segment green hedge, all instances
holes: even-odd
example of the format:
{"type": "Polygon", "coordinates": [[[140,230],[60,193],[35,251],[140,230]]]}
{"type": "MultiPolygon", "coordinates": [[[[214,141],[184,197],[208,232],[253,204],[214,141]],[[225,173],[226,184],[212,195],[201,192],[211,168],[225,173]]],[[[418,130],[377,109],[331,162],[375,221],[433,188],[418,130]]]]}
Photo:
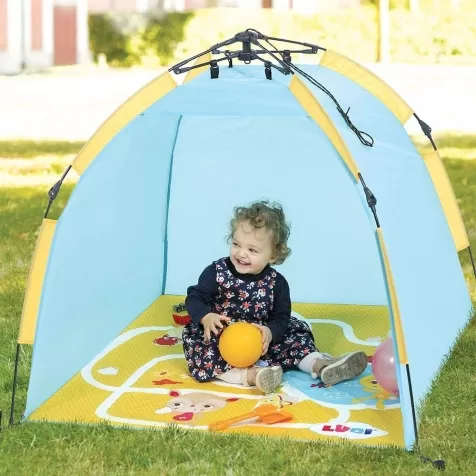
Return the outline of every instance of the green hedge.
{"type": "Polygon", "coordinates": [[[174,58],[174,53],[178,44],[184,40],[185,26],[189,19],[193,16],[192,12],[175,12],[162,16],[149,16],[138,14],[89,14],[89,41],[94,60],[97,61],[100,54],[104,54],[109,65],[127,67],[147,63],[166,65],[174,58]]]}
{"type": "MultiPolygon", "coordinates": [[[[355,8],[334,10],[321,12],[317,15],[309,16],[287,11],[230,9],[209,9],[183,13],[177,12],[158,17],[139,15],[90,15],[90,44],[95,60],[101,53],[106,55],[109,65],[125,67],[141,64],[151,66],[172,64],[202,51],[242,30],[252,27],[269,35],[314,43],[341,53],[357,61],[370,62],[376,60],[377,42],[377,12],[373,4],[355,8]]],[[[435,10],[431,13],[412,14],[407,9],[397,8],[390,11],[391,32],[390,43],[392,62],[444,62],[449,61],[476,62],[476,9],[457,10],[448,8],[435,10]]]]}

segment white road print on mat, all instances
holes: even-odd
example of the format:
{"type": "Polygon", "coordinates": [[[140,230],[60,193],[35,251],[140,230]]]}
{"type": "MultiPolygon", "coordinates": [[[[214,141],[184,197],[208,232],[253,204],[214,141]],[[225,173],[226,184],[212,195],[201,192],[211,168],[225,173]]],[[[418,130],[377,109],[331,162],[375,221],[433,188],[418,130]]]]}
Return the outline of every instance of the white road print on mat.
{"type": "MultiPolygon", "coordinates": [[[[113,422],[128,425],[137,425],[153,427],[165,427],[169,423],[120,417],[109,414],[109,410],[116,401],[125,393],[142,393],[162,395],[168,395],[171,389],[163,388],[148,388],[132,387],[147,371],[155,366],[158,362],[175,359],[184,359],[181,354],[170,355],[154,358],[140,367],[120,386],[114,386],[103,384],[95,379],[92,371],[96,364],[110,352],[136,336],[152,331],[169,331],[175,328],[171,326],[149,326],[130,330],[120,335],[107,346],[87,365],[82,369],[81,374],[84,380],[92,386],[112,393],[96,408],[96,415],[100,418],[113,422]]],[[[340,326],[347,340],[360,345],[373,346],[378,346],[380,342],[375,339],[365,341],[357,338],[352,327],[348,324],[337,320],[325,319],[305,319],[297,313],[293,312],[295,316],[311,324],[330,324],[340,326]]],[[[349,406],[319,401],[319,405],[338,411],[338,416],[328,421],[329,424],[348,422],[350,416],[350,410],[360,410],[369,409],[368,405],[356,404],[349,406]]],[[[258,401],[262,399],[262,395],[240,394],[221,391],[217,389],[224,386],[229,388],[238,387],[221,381],[216,381],[217,391],[207,390],[207,393],[225,398],[244,398],[258,401]]],[[[282,389],[284,393],[297,398],[299,401],[312,400],[306,395],[285,382],[282,389]]],[[[277,423],[272,426],[283,428],[311,428],[315,423],[277,423]]],[[[180,389],[181,395],[198,392],[196,388],[180,389]]],[[[193,426],[194,429],[207,430],[208,426],[193,426]]],[[[190,425],[176,424],[181,427],[190,428],[190,425]]],[[[268,426],[264,424],[254,423],[253,426],[268,426]]],[[[398,403],[387,408],[399,407],[398,403]]]]}

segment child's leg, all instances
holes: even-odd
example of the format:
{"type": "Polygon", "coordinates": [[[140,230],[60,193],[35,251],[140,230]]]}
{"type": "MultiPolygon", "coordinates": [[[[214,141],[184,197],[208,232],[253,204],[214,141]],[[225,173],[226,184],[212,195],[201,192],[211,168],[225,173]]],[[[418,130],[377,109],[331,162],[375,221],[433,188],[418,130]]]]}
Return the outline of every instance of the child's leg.
{"type": "Polygon", "coordinates": [[[249,369],[243,368],[234,368],[216,376],[216,378],[223,381],[232,384],[248,386],[247,379],[247,370],[249,369]]]}
{"type": "Polygon", "coordinates": [[[182,333],[183,347],[185,357],[190,375],[198,382],[206,382],[212,380],[216,374],[226,372],[230,367],[227,363],[221,356],[219,352],[218,339],[214,334],[208,343],[204,342],[203,327],[195,325],[192,320],[184,328],[182,333]]]}
{"type": "Polygon", "coordinates": [[[343,381],[355,378],[362,374],[365,370],[367,366],[367,357],[365,353],[360,351],[347,354],[344,356],[336,358],[328,354],[324,354],[319,352],[313,352],[302,359],[298,366],[302,370],[311,374],[312,379],[320,377],[324,384],[329,385],[334,385],[343,381]]]}
{"type": "Polygon", "coordinates": [[[313,367],[316,362],[321,359],[325,358],[325,354],[317,351],[309,354],[304,357],[298,364],[298,368],[303,371],[310,374],[312,378],[316,379],[319,377],[318,373],[313,371],[313,367]]]}
{"type": "Polygon", "coordinates": [[[282,382],[282,369],[280,366],[266,367],[255,367],[241,368],[234,368],[215,377],[228,383],[246,386],[256,386],[259,390],[265,394],[273,392],[282,382]]]}

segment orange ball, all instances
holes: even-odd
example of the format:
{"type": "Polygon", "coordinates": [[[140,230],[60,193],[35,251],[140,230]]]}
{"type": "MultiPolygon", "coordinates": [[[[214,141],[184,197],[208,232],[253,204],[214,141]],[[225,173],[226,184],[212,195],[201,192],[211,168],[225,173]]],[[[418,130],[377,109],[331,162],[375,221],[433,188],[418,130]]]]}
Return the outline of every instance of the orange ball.
{"type": "Polygon", "coordinates": [[[221,355],[226,362],[235,367],[241,368],[245,368],[255,364],[262,354],[262,340],[261,331],[256,327],[251,324],[244,322],[237,322],[231,324],[225,328],[220,337],[219,344],[219,350],[221,355]]]}

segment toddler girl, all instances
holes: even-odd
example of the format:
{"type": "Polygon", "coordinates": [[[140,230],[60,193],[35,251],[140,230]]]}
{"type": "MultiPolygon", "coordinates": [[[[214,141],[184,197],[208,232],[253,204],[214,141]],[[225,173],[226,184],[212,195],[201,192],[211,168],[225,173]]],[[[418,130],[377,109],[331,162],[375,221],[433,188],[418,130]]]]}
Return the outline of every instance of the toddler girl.
{"type": "Polygon", "coordinates": [[[285,278],[270,265],[282,264],[291,252],[287,245],[290,231],[281,206],[262,201],[252,204],[248,207],[236,207],[230,225],[230,255],[214,262],[203,271],[196,285],[188,288],[185,304],[192,321],[185,326],[183,333],[183,345],[189,371],[195,380],[203,382],[216,378],[230,383],[257,387],[262,393],[271,393],[281,384],[283,371],[295,366],[330,385],[359,376],[367,367],[367,359],[364,352],[354,352],[338,358],[319,352],[314,342],[314,337],[308,324],[292,316],[289,286],[285,278]],[[255,365],[245,369],[232,367],[221,357],[218,347],[219,334],[226,324],[238,321],[246,321],[258,327],[262,335],[262,350],[261,365],[255,365]]]}

